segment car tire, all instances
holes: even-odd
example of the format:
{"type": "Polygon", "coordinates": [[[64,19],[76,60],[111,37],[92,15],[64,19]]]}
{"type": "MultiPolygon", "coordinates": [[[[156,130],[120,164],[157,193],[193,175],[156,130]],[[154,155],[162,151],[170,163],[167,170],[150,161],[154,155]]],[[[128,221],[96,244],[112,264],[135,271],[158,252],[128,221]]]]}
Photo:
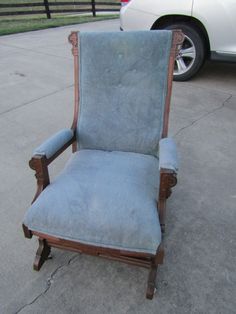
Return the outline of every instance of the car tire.
{"type": "Polygon", "coordinates": [[[183,44],[177,57],[175,62],[174,75],[174,81],[184,81],[188,80],[194,76],[200,70],[204,63],[206,54],[206,51],[203,38],[199,31],[193,26],[190,26],[183,23],[175,24],[164,26],[163,29],[181,29],[185,36],[183,44]]]}

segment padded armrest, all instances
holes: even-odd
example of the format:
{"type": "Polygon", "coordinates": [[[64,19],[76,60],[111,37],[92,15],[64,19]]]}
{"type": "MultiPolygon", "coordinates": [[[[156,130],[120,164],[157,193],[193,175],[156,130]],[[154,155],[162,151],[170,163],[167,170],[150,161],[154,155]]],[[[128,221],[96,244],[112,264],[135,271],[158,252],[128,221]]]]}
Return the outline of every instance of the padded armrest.
{"type": "Polygon", "coordinates": [[[74,133],[73,130],[69,129],[63,129],[55,134],[44,142],[34,150],[33,155],[44,155],[45,157],[49,159],[51,157],[61,148],[69,141],[73,138],[74,133]]]}
{"type": "Polygon", "coordinates": [[[160,140],[159,145],[159,166],[160,170],[161,168],[173,170],[174,170],[176,173],[178,169],[178,165],[177,154],[176,145],[173,139],[171,138],[164,138],[160,140]]]}

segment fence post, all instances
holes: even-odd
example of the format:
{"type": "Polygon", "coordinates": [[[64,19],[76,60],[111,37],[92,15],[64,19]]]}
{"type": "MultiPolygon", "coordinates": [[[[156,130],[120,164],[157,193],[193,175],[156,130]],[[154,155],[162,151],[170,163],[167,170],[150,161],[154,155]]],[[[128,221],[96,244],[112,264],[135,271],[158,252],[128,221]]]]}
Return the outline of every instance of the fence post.
{"type": "Polygon", "coordinates": [[[95,0],[91,0],[92,7],[92,11],[93,17],[96,17],[96,13],[95,0]]]}
{"type": "Polygon", "coordinates": [[[51,16],[49,6],[48,0],[44,0],[44,4],[46,13],[48,19],[51,19],[51,16]]]}

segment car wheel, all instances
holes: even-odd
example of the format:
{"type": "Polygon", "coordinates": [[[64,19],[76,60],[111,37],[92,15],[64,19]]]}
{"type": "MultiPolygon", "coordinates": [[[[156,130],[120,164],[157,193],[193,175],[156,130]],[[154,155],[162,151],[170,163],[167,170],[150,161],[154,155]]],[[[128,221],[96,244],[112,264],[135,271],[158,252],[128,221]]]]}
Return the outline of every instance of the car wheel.
{"type": "Polygon", "coordinates": [[[176,56],[174,71],[174,81],[184,81],[188,80],[192,77],[199,71],[203,64],[205,60],[205,50],[204,41],[202,37],[198,31],[192,26],[187,25],[183,24],[175,24],[164,27],[164,29],[181,29],[185,36],[184,41],[177,57],[176,56]]]}

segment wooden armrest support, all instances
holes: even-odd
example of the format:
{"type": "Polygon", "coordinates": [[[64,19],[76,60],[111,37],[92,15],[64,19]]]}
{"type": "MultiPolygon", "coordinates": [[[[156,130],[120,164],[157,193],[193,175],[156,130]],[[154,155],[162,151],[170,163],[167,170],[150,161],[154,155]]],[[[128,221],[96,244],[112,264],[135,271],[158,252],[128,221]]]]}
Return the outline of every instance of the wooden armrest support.
{"type": "Polygon", "coordinates": [[[164,233],[165,231],[165,225],[166,207],[166,200],[171,194],[172,193],[171,188],[175,186],[177,183],[177,173],[173,170],[161,168],[160,171],[160,180],[159,195],[158,206],[159,218],[162,232],[164,233]]]}
{"type": "Polygon", "coordinates": [[[37,180],[37,190],[32,202],[32,203],[36,200],[39,195],[46,187],[46,186],[50,184],[49,174],[48,169],[48,164],[46,156],[42,155],[34,155],[30,161],[29,160],[29,165],[31,169],[35,170],[35,176],[37,180]]]}
{"type": "Polygon", "coordinates": [[[37,180],[37,190],[32,202],[32,203],[36,200],[39,195],[46,187],[46,186],[50,184],[50,181],[48,169],[48,165],[55,159],[64,151],[71,145],[74,144],[75,140],[76,140],[75,136],[65,144],[57,151],[56,151],[54,155],[49,158],[48,158],[44,155],[34,155],[29,162],[29,165],[31,169],[35,170],[35,176],[37,180]]]}
{"type": "Polygon", "coordinates": [[[177,183],[177,173],[173,170],[161,168],[160,171],[160,181],[159,196],[159,200],[162,199],[167,199],[171,194],[171,188],[175,186],[177,183]]]}

